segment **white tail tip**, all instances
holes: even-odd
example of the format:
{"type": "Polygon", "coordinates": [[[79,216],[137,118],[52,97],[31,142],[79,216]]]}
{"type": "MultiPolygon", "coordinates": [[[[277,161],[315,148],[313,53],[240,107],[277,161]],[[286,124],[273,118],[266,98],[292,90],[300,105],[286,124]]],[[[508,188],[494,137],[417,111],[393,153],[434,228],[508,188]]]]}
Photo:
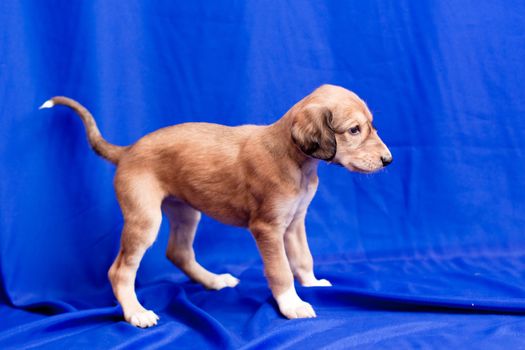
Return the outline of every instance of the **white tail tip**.
{"type": "Polygon", "coordinates": [[[55,105],[53,101],[52,100],[48,100],[42,104],[39,108],[40,109],[51,108],[55,105]]]}

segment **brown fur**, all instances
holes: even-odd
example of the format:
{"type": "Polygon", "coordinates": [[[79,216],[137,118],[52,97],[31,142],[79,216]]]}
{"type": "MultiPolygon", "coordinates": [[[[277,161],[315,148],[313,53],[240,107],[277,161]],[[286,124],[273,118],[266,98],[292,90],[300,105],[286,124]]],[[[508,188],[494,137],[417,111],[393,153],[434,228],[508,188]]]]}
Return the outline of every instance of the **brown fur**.
{"type": "Polygon", "coordinates": [[[264,271],[273,294],[278,301],[280,310],[289,318],[316,316],[307,303],[290,306],[278,298],[293,289],[293,276],[305,285],[325,285],[313,276],[313,262],[306,239],[304,223],[307,208],[317,189],[317,166],[319,160],[333,161],[355,171],[372,172],[391,162],[391,154],[372,128],[372,115],[362,100],[353,93],[340,87],[325,84],[296,104],[276,123],[266,126],[249,125],[233,127],[204,123],[186,123],[161,129],[145,136],[130,147],[119,147],[110,144],[102,138],[90,113],[75,101],[62,97],[52,98],[53,103],[69,106],[79,113],[86,127],[89,142],[98,154],[118,165],[114,183],[117,196],[125,220],[119,253],[109,272],[109,277],[116,297],[121,304],[126,320],[137,326],[146,327],[156,324],[156,315],[144,309],[137,300],[134,289],[135,274],[144,253],[156,238],[162,217],[161,210],[168,216],[171,226],[167,257],[191,278],[209,288],[216,289],[235,285],[238,281],[229,274],[217,275],[210,272],[197,263],[192,245],[201,211],[223,223],[250,228],[264,261],[264,271]],[[358,135],[351,135],[348,130],[357,125],[361,128],[358,135]]]}

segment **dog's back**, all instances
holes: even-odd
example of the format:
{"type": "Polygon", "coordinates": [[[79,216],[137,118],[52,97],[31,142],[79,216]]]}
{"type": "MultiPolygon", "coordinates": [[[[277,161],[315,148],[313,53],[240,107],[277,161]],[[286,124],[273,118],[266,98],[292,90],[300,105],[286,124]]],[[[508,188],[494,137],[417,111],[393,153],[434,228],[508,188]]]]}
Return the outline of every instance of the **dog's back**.
{"type": "Polygon", "coordinates": [[[207,123],[185,123],[160,129],[145,136],[132,145],[120,159],[115,179],[117,184],[125,182],[122,186],[126,186],[128,178],[140,176],[154,177],[159,183],[165,193],[173,200],[180,200],[198,209],[204,208],[207,214],[222,222],[239,226],[246,226],[249,216],[246,203],[245,168],[240,166],[245,147],[249,147],[250,139],[256,137],[263,126],[248,125],[233,127],[207,123]]]}

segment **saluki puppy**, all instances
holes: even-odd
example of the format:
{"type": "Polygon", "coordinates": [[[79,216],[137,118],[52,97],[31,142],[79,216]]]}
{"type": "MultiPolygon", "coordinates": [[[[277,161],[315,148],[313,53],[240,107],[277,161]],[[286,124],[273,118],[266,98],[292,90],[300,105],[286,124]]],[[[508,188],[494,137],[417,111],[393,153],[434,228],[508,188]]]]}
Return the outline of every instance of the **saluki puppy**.
{"type": "Polygon", "coordinates": [[[102,137],[90,112],[77,102],[65,97],[55,97],[45,102],[41,108],[65,105],[77,112],[85,125],[89,142],[96,153],[118,166],[113,183],[124,218],[120,250],[108,274],[115,295],[122,307],[125,320],[138,327],[150,327],[157,323],[158,317],[153,311],[147,310],[138,301],[134,286],[137,269],[145,252],[155,242],[164,212],[171,225],[167,254],[168,259],[190,278],[211,290],[237,286],[239,280],[229,274],[214,274],[198,263],[192,246],[201,211],[223,223],[249,228],[254,237],[264,263],[264,272],[273,295],[282,314],[289,319],[316,317],[313,307],[297,295],[294,285],[294,277],[304,286],[330,286],[330,281],[316,278],[305,232],[305,214],[318,186],[317,166],[320,160],[338,164],[352,171],[368,173],[381,169],[392,162],[391,153],[379,137],[372,123],[372,115],[364,102],[354,93],[341,87],[330,85],[323,85],[297,103],[280,119],[273,124],[265,126],[247,125],[232,127],[207,123],[186,123],[160,129],[145,136],[132,145],[123,147],[110,144],[102,137]]]}

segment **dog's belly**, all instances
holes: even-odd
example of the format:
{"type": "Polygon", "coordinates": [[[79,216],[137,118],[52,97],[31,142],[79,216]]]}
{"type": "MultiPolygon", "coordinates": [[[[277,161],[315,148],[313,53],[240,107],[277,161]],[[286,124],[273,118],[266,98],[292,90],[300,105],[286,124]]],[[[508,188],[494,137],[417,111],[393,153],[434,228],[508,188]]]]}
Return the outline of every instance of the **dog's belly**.
{"type": "Polygon", "coordinates": [[[246,208],[238,206],[228,201],[221,201],[220,198],[210,198],[206,196],[199,196],[198,193],[192,193],[192,195],[186,198],[182,198],[173,196],[169,197],[169,200],[181,201],[189,205],[195,209],[224,224],[242,227],[247,227],[248,225],[250,215],[246,208]]]}
{"type": "Polygon", "coordinates": [[[246,190],[243,185],[242,174],[234,167],[222,167],[218,165],[212,166],[202,164],[194,164],[190,167],[180,166],[176,172],[171,175],[171,181],[166,181],[168,189],[168,193],[172,196],[186,203],[195,209],[223,223],[236,226],[247,227],[250,216],[246,190]]]}
{"type": "Polygon", "coordinates": [[[207,205],[202,209],[200,211],[220,222],[225,224],[230,225],[241,227],[247,227],[249,222],[249,214],[239,208],[236,208],[230,205],[230,206],[225,203],[225,205],[207,205]]]}

